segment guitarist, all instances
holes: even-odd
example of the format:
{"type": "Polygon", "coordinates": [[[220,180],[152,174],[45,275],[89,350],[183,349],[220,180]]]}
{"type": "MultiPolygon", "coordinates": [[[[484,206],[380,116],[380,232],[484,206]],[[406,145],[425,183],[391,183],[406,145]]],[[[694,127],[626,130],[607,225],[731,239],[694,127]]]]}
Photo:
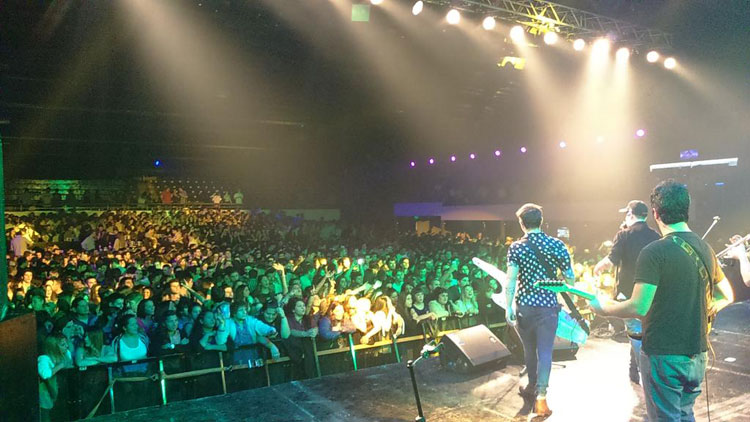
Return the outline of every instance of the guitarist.
{"type": "Polygon", "coordinates": [[[525,236],[511,245],[508,250],[507,263],[508,285],[505,293],[508,305],[506,311],[506,320],[512,327],[516,325],[523,345],[525,360],[529,381],[526,387],[520,389],[520,393],[524,398],[535,399],[534,412],[539,418],[546,418],[552,413],[547,404],[546,397],[551,369],[553,346],[558,323],[558,313],[560,309],[556,293],[534,286],[534,282],[556,277],[556,274],[549,274],[546,268],[561,269],[567,282],[573,285],[574,275],[569,254],[563,242],[544,233],[540,229],[543,218],[541,206],[533,204],[524,204],[516,213],[525,236]]]}
{"type": "Polygon", "coordinates": [[[643,322],[643,341],[640,359],[640,366],[647,411],[650,421],[694,421],[692,406],[701,391],[701,383],[704,379],[707,357],[709,316],[731,303],[733,296],[731,288],[719,265],[713,250],[697,235],[691,231],[687,223],[690,197],[686,186],[669,179],[657,185],[651,193],[651,205],[654,216],[663,237],[643,248],[637,260],[634,279],[635,283],[632,297],[622,303],[601,298],[592,300],[589,304],[598,315],[626,318],[641,318],[643,322]]]}
{"type": "MultiPolygon", "coordinates": [[[[633,279],[636,261],[641,250],[650,243],[660,238],[659,234],[648,226],[646,222],[649,212],[648,206],[642,201],[632,200],[619,212],[625,212],[624,227],[615,235],[612,248],[608,256],[597,263],[594,269],[595,277],[616,266],[617,270],[617,280],[616,299],[622,299],[631,298],[634,284],[633,279]]],[[[639,384],[638,357],[640,353],[641,343],[640,339],[630,337],[631,356],[629,376],[631,381],[639,384]]],[[[638,318],[625,319],[628,335],[641,335],[641,322],[638,318]]]]}

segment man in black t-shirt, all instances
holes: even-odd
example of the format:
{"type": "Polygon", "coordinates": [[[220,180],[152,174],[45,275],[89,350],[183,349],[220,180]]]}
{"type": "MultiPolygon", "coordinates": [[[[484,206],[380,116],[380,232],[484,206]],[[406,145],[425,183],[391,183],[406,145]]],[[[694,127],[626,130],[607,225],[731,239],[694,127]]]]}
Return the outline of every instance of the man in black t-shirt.
{"type": "MultiPolygon", "coordinates": [[[[636,261],[643,247],[660,238],[659,234],[648,226],[646,222],[650,208],[643,202],[638,200],[632,200],[620,211],[625,213],[624,227],[615,235],[612,248],[608,256],[599,261],[594,269],[594,275],[597,276],[613,267],[617,267],[617,287],[615,295],[616,301],[631,298],[634,284],[634,276],[636,261]]],[[[630,340],[631,346],[630,381],[639,383],[638,359],[641,347],[641,341],[632,337],[630,340]]],[[[628,330],[628,334],[640,336],[642,331],[641,322],[637,317],[624,320],[628,330]]]]}
{"type": "Polygon", "coordinates": [[[631,298],[620,303],[603,298],[592,300],[590,304],[596,314],[626,318],[641,318],[643,322],[643,342],[640,360],[642,380],[648,416],[650,421],[694,421],[692,407],[701,390],[701,386],[705,373],[707,354],[708,315],[713,314],[729,304],[733,299],[731,288],[719,265],[712,249],[687,226],[690,197],[685,185],[669,180],[656,185],[651,195],[651,204],[655,219],[664,237],[644,247],[637,260],[634,279],[635,284],[631,298]]]}

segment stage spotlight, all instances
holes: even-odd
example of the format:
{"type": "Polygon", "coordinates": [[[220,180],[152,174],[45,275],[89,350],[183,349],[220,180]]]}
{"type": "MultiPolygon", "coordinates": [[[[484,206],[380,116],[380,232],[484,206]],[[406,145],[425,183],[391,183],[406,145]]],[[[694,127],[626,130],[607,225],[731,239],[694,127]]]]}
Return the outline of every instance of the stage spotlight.
{"type": "Polygon", "coordinates": [[[520,152],[524,154],[527,152],[527,148],[524,146],[520,148],[520,152]]]}
{"type": "Polygon", "coordinates": [[[647,55],[646,57],[648,62],[652,63],[656,62],[659,58],[660,56],[658,52],[656,51],[650,51],[647,55]]]}
{"type": "Polygon", "coordinates": [[[414,2],[414,4],[412,10],[412,14],[415,16],[419,15],[422,11],[424,7],[424,2],[421,0],[414,2]]]}
{"type": "Polygon", "coordinates": [[[429,164],[433,164],[435,163],[435,159],[434,158],[430,158],[428,161],[429,164]]]}
{"type": "Polygon", "coordinates": [[[415,167],[416,165],[415,161],[411,161],[410,164],[411,167],[415,167]]]}
{"type": "Polygon", "coordinates": [[[456,25],[460,22],[461,16],[459,11],[455,9],[452,9],[447,13],[446,18],[447,22],[452,25],[456,25]]]}
{"type": "Polygon", "coordinates": [[[559,37],[558,37],[557,33],[553,32],[548,32],[544,35],[543,39],[546,44],[551,45],[555,44],[558,40],[559,37]]]}
{"type": "Polygon", "coordinates": [[[604,38],[600,38],[595,41],[593,45],[593,52],[594,54],[598,54],[605,55],[609,50],[610,46],[610,42],[608,39],[604,38]]]}
{"type": "Polygon", "coordinates": [[[621,63],[626,62],[629,58],[630,54],[630,50],[626,47],[621,47],[623,48],[618,49],[616,53],[616,60],[621,63]]]}
{"type": "Polygon", "coordinates": [[[154,164],[154,167],[160,167],[162,163],[158,158],[157,160],[155,160],[153,164],[154,164]]]}
{"type": "Polygon", "coordinates": [[[676,64],[676,60],[672,57],[669,57],[664,60],[664,67],[668,69],[672,69],[675,68],[676,64]]]}
{"type": "Polygon", "coordinates": [[[491,30],[495,28],[496,24],[495,18],[491,16],[487,16],[483,21],[482,25],[485,30],[491,30]]]}
{"type": "Polygon", "coordinates": [[[500,157],[501,155],[501,150],[496,150],[495,149],[494,154],[496,157],[500,157]]]}
{"type": "Polygon", "coordinates": [[[646,133],[644,129],[638,129],[635,134],[636,134],[637,137],[644,137],[646,133]]]}
{"type": "Polygon", "coordinates": [[[514,42],[520,42],[523,40],[524,36],[524,32],[525,32],[522,26],[518,25],[516,25],[511,29],[510,34],[511,40],[514,42]]]}
{"type": "Polygon", "coordinates": [[[599,143],[603,143],[605,139],[603,135],[602,137],[601,135],[596,137],[596,142],[599,143]]]}
{"type": "Polygon", "coordinates": [[[370,0],[371,4],[376,5],[382,4],[384,0],[370,0]]]}
{"type": "Polygon", "coordinates": [[[450,161],[453,162],[457,161],[456,160],[456,156],[454,155],[453,155],[450,157],[450,161]]]}
{"type": "Polygon", "coordinates": [[[470,153],[469,156],[469,158],[473,160],[474,158],[475,160],[476,156],[474,153],[470,153]]]}
{"type": "Polygon", "coordinates": [[[573,44],[573,46],[574,50],[578,51],[582,51],[585,47],[585,41],[582,39],[576,39],[573,44]]]}
{"type": "Polygon", "coordinates": [[[564,141],[562,141],[559,143],[559,147],[562,149],[566,148],[567,147],[567,143],[564,141]]]}

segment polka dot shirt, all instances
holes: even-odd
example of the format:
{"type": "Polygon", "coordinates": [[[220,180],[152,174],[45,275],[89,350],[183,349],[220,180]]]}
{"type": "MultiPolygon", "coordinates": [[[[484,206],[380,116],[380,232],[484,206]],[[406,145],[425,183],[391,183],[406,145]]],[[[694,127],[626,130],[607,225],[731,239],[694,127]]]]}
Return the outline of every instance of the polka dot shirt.
{"type": "Polygon", "coordinates": [[[513,243],[508,250],[508,262],[517,265],[519,269],[518,284],[516,296],[516,304],[521,305],[540,307],[554,307],[558,305],[557,294],[548,290],[537,288],[532,285],[537,281],[549,279],[544,267],[538,261],[534,252],[525,242],[530,242],[534,244],[551,268],[559,269],[564,272],[571,268],[569,253],[563,242],[541,232],[529,233],[522,239],[513,243]]]}

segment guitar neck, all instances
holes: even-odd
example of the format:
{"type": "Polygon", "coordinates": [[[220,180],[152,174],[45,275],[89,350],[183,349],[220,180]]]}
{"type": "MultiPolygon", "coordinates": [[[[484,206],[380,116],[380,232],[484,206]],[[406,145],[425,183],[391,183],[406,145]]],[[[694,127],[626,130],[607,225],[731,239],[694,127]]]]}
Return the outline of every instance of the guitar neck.
{"type": "Polygon", "coordinates": [[[568,288],[567,287],[566,292],[576,295],[590,301],[596,298],[596,296],[590,293],[576,289],[577,288],[568,288]]]}

